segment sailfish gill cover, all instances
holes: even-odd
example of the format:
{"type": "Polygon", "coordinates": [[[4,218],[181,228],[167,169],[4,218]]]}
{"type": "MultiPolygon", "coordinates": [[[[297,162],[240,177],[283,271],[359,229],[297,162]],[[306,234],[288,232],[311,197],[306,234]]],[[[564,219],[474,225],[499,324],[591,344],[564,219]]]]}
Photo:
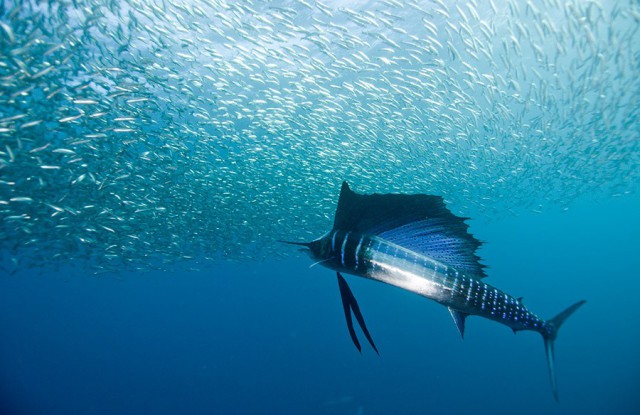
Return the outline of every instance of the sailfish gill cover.
{"type": "MultiPolygon", "coordinates": [[[[307,241],[330,229],[340,184],[345,179],[359,192],[441,195],[456,215],[473,217],[474,235],[487,242],[479,252],[495,284],[506,256],[497,250],[510,245],[527,248],[526,262],[507,259],[508,284],[542,303],[548,291],[563,290],[544,313],[549,316],[572,301],[585,297],[597,305],[602,289],[625,293],[637,292],[638,262],[629,263],[638,251],[637,205],[622,213],[614,209],[633,200],[640,180],[640,6],[637,1],[575,0],[374,1],[318,0],[255,1],[65,0],[0,0],[0,264],[4,284],[16,275],[74,271],[83,275],[189,270],[266,262],[272,270],[259,283],[300,271],[285,265],[301,255],[276,240],[307,241]],[[514,232],[500,240],[498,230],[509,221],[535,227],[541,240],[514,232]],[[588,203],[578,229],[558,228],[581,203],[588,203]],[[542,260],[540,275],[527,277],[527,269],[542,260]],[[607,266],[599,272],[587,267],[574,279],[575,266],[607,266]],[[550,248],[556,240],[566,241],[562,247],[550,248]],[[573,247],[586,257],[568,255],[573,247]]],[[[338,393],[336,398],[318,398],[318,413],[391,413],[352,397],[356,392],[338,393]]],[[[561,345],[571,337],[568,327],[558,344],[561,379],[571,377],[563,363],[571,352],[561,345]]],[[[638,384],[638,356],[616,370],[634,379],[622,384],[638,384]]],[[[477,403],[483,396],[452,380],[447,386],[477,403]]],[[[609,403],[638,398],[611,386],[609,403]]],[[[310,280],[291,274],[286,290],[298,291],[310,280]]],[[[7,339],[13,309],[3,312],[2,343],[7,339]]],[[[405,400],[394,407],[406,413],[425,406],[405,400]]],[[[490,364],[468,361],[465,370],[490,370],[490,364]]],[[[598,315],[621,313],[620,303],[610,305],[598,315]]],[[[431,310],[421,309],[420,322],[436,320],[431,310]]],[[[627,324],[615,333],[637,332],[638,325],[627,324]]],[[[431,330],[428,336],[448,339],[450,333],[431,330]]],[[[10,346],[0,346],[0,359],[9,359],[10,346]]],[[[593,325],[610,327],[611,322],[601,316],[593,325]]],[[[28,304],[29,292],[12,296],[28,304]]],[[[617,317],[637,320],[637,310],[617,317]]],[[[440,366],[424,376],[444,376],[440,366]]],[[[475,347],[466,345],[457,351],[461,357],[475,347]]],[[[584,323],[583,337],[597,333],[584,323]]],[[[609,408],[590,405],[580,413],[609,408]]],[[[305,344],[310,359],[316,358],[311,344],[305,344]]],[[[585,309],[580,318],[596,318],[585,309]]],[[[574,376],[585,373],[574,364],[574,376]]],[[[328,300],[321,308],[337,308],[328,300]]],[[[482,329],[467,337],[483,337],[482,329]]],[[[210,304],[220,297],[211,292],[210,304]]]]}

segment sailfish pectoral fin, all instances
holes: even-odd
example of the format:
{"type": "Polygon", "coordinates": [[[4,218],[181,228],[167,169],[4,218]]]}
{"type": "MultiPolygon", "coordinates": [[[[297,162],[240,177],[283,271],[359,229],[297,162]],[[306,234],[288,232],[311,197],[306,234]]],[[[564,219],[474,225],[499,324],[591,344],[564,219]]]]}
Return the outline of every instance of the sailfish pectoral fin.
{"type": "Polygon", "coordinates": [[[377,349],[367,328],[363,317],[356,299],[355,298],[346,281],[338,271],[337,273],[337,277],[344,311],[349,333],[353,342],[357,349],[361,352],[361,347],[354,330],[351,313],[352,311],[365,336],[375,351],[379,355],[378,349],[377,349]]]}

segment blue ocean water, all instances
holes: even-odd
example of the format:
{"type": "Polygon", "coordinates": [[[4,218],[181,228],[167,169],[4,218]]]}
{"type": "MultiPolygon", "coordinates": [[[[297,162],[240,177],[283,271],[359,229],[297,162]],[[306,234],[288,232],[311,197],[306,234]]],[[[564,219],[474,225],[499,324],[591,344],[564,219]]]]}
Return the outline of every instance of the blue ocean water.
{"type": "Polygon", "coordinates": [[[636,196],[595,201],[587,196],[568,211],[508,218],[487,223],[472,221],[472,231],[487,243],[480,253],[489,266],[490,282],[515,295],[522,295],[526,304],[542,316],[552,316],[579,298],[589,302],[562,327],[556,346],[560,402],[552,400],[541,340],[537,334],[524,332],[514,336],[508,328],[480,318],[469,318],[465,341],[461,340],[446,309],[418,296],[379,283],[347,277],[382,355],[378,356],[366,346],[360,355],[350,342],[333,273],[320,267],[309,268],[307,258],[215,266],[206,272],[109,275],[88,278],[72,268],[53,272],[27,272],[0,278],[0,397],[4,413],[19,414],[172,414],[176,413],[319,414],[457,413],[526,414],[636,414],[640,404],[637,392],[640,370],[640,313],[636,304],[640,258],[637,254],[640,198],[636,196]]]}
{"type": "Polygon", "coordinates": [[[250,1],[76,0],[72,1],[0,0],[0,414],[514,414],[640,414],[640,314],[638,310],[640,207],[640,6],[637,1],[397,0],[300,0],[250,1]],[[362,354],[355,349],[348,334],[335,275],[283,241],[310,241],[330,229],[342,180],[359,193],[440,194],[454,214],[470,218],[470,232],[484,243],[477,253],[487,267],[489,283],[522,300],[535,313],[547,319],[581,299],[588,301],[561,329],[555,346],[560,402],[553,401],[541,336],[470,316],[463,341],[446,309],[432,301],[387,285],[346,275],[380,353],[380,357],[363,341],[362,354]]]}

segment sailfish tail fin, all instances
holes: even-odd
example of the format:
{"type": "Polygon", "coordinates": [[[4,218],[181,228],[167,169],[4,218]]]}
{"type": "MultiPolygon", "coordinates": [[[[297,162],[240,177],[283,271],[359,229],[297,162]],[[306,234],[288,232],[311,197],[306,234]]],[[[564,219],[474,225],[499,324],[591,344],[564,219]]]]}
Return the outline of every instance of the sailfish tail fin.
{"type": "Polygon", "coordinates": [[[547,362],[552,389],[555,400],[558,401],[558,395],[555,370],[554,343],[559,329],[566,319],[576,311],[581,306],[587,301],[582,300],[572,305],[548,321],[547,320],[543,331],[541,332],[544,340],[547,362]]]}

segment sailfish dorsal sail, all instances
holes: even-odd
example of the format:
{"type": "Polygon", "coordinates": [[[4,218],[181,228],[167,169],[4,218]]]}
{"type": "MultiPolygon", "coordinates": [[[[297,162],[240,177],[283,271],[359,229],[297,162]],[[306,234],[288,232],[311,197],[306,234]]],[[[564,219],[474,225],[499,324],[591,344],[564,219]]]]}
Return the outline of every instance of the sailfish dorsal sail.
{"type": "Polygon", "coordinates": [[[409,195],[401,194],[375,194],[363,195],[353,192],[345,180],[342,186],[335,216],[333,230],[337,230],[378,236],[393,243],[432,258],[473,278],[485,278],[484,266],[475,252],[481,243],[468,232],[468,226],[465,222],[466,218],[456,216],[446,207],[442,197],[422,194],[409,195]]]}

